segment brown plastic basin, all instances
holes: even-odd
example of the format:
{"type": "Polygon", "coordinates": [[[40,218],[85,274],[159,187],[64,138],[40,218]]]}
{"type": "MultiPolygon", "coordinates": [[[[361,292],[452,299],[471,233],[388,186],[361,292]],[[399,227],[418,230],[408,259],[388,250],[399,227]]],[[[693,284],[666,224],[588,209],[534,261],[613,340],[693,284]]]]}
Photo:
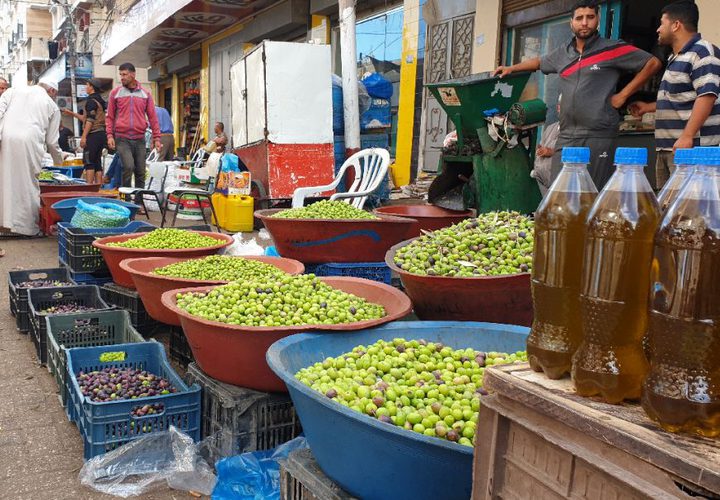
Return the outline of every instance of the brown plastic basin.
{"type": "Polygon", "coordinates": [[[394,245],[412,236],[416,221],[409,218],[386,216],[373,220],[282,219],[270,217],[281,209],[257,210],[254,215],[261,220],[273,238],[277,250],[280,255],[307,263],[337,263],[382,262],[388,249],[394,245]]]}
{"type": "Polygon", "coordinates": [[[46,183],[40,182],[40,190],[41,194],[50,193],[79,192],[86,194],[89,192],[98,193],[102,185],[100,184],[66,184],[46,183]]]}
{"type": "Polygon", "coordinates": [[[184,249],[136,249],[108,246],[108,243],[118,243],[143,236],[145,233],[139,233],[111,236],[95,240],[93,246],[99,249],[111,273],[114,282],[121,286],[134,289],[135,285],[130,274],[119,266],[122,261],[128,259],[144,257],[171,257],[186,258],[201,257],[215,254],[223,248],[230,245],[233,240],[231,236],[219,233],[203,231],[192,231],[203,235],[212,237],[218,240],[218,244],[211,247],[184,249]]]}
{"type": "Polygon", "coordinates": [[[530,273],[487,277],[463,278],[416,275],[403,270],[394,263],[394,256],[398,249],[410,243],[413,239],[394,246],[386,255],[385,262],[394,271],[399,274],[405,291],[412,300],[414,312],[422,320],[473,321],[531,326],[533,317],[533,310],[531,292],[530,273]]]}
{"type": "MultiPolygon", "coordinates": [[[[157,321],[176,326],[181,326],[180,320],[177,315],[162,304],[161,297],[164,292],[181,288],[196,287],[224,284],[228,281],[212,281],[194,280],[157,275],[152,273],[155,269],[179,262],[193,260],[186,258],[158,257],[147,257],[123,260],[120,264],[121,269],[129,273],[138,292],[148,314],[157,321]]],[[[305,268],[301,262],[291,259],[277,257],[255,256],[240,257],[241,258],[263,262],[274,266],[289,274],[295,275],[303,273],[305,268]]]]}
{"type": "Polygon", "coordinates": [[[165,292],[162,296],[163,304],[178,315],[197,364],[206,373],[212,377],[224,382],[261,391],[287,392],[286,385],[271,371],[266,362],[266,351],[275,341],[293,334],[308,331],[325,331],[330,335],[335,331],[350,331],[370,328],[402,318],[410,312],[412,307],[410,300],[404,293],[388,285],[360,278],[340,277],[325,277],[320,279],[330,286],[384,306],[387,315],[380,319],[337,325],[309,325],[286,327],[253,327],[230,325],[194,317],[176,306],[176,293],[207,292],[216,287],[189,288],[165,292]]]}
{"type": "Polygon", "coordinates": [[[412,236],[420,236],[423,230],[428,231],[432,231],[453,225],[473,216],[473,211],[454,211],[431,205],[393,205],[374,209],[373,214],[380,216],[388,216],[405,217],[413,219],[417,221],[412,236]]]}

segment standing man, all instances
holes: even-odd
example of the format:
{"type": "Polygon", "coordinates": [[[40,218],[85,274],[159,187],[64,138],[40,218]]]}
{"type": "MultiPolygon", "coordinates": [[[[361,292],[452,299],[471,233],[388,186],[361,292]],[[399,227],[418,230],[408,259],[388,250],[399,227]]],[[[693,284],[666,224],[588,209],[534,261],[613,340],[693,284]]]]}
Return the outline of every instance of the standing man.
{"type": "Polygon", "coordinates": [[[598,190],[602,189],[613,172],[613,157],[620,119],[619,110],[631,96],[645,84],[662,66],[661,62],[650,54],[622,41],[606,39],[598,35],[599,17],[599,8],[595,0],[584,0],[576,3],[572,10],[570,24],[574,37],[568,42],[547,55],[527,60],[509,67],[498,67],[494,73],[503,76],[519,71],[530,71],[541,70],[544,74],[558,73],[560,77],[559,89],[563,97],[560,119],[560,132],[552,162],[552,179],[555,179],[561,168],[561,151],[563,147],[589,147],[591,151],[591,163],[589,171],[598,190]],[[618,80],[624,73],[636,73],[634,78],[617,93],[618,80]]]}
{"type": "Polygon", "coordinates": [[[8,81],[4,78],[0,77],[0,95],[1,97],[3,93],[9,89],[9,85],[8,81]]]}
{"type": "Polygon", "coordinates": [[[175,153],[174,128],[171,117],[167,109],[156,105],[155,107],[158,118],[161,136],[160,138],[162,147],[159,153],[158,161],[168,161],[174,159],[175,153]]]}
{"type": "Polygon", "coordinates": [[[157,115],[151,94],[143,88],[137,80],[135,67],[130,63],[125,63],[119,66],[119,74],[122,85],[112,90],[109,96],[105,122],[106,126],[107,141],[109,149],[115,149],[120,157],[123,165],[123,187],[130,187],[134,178],[136,188],[144,188],[146,164],[145,130],[149,122],[152,132],[153,144],[156,149],[161,149],[160,130],[157,115]]]}
{"type": "Polygon", "coordinates": [[[58,144],[61,113],[54,99],[57,94],[58,84],[43,78],[38,85],[14,88],[4,92],[0,99],[0,181],[0,225],[16,235],[34,236],[39,233],[38,216],[40,201],[40,189],[36,175],[42,170],[42,161],[47,148],[55,164],[62,164],[63,156],[58,144]]]}
{"type": "Polygon", "coordinates": [[[635,116],[641,116],[649,112],[655,112],[655,131],[657,155],[656,168],[656,188],[660,190],[674,170],[673,153],[676,148],[691,148],[695,146],[716,146],[720,144],[720,104],[717,99],[720,92],[720,50],[697,32],[699,17],[698,7],[691,1],[682,0],[663,7],[660,26],[657,30],[659,44],[672,47],[672,51],[659,89],[656,103],[635,102],[628,107],[635,116]]]}

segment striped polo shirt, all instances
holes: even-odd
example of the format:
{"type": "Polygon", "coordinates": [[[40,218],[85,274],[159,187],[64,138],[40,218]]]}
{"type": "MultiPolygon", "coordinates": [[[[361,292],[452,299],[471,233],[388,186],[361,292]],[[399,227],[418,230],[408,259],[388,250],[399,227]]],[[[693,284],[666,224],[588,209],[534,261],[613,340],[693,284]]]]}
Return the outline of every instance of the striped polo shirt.
{"type": "MultiPolygon", "coordinates": [[[[668,64],[658,91],[655,129],[656,145],[657,150],[672,150],[674,144],[680,137],[691,115],[696,98],[705,95],[720,95],[720,49],[696,34],[678,54],[673,54],[669,57],[668,64]]],[[[716,146],[720,144],[720,100],[717,100],[710,115],[694,139],[694,146],[716,146]]]]}

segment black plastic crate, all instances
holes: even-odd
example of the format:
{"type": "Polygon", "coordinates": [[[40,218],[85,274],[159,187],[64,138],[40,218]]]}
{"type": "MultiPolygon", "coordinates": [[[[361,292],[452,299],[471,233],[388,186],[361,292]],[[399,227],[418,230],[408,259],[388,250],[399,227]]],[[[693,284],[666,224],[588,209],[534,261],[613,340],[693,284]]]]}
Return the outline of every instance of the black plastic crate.
{"type": "Polygon", "coordinates": [[[75,284],[66,268],[61,267],[59,268],[51,268],[31,270],[27,270],[9,271],[8,276],[9,298],[11,314],[16,317],[16,327],[23,333],[28,333],[30,329],[30,324],[27,288],[19,288],[17,285],[24,282],[36,280],[56,280],[75,284]]]}
{"type": "Polygon", "coordinates": [[[44,365],[47,361],[47,327],[46,318],[55,315],[42,312],[42,311],[54,306],[70,304],[80,305],[93,308],[95,310],[106,310],[111,308],[101,298],[98,287],[93,285],[82,285],[73,287],[51,288],[41,288],[29,290],[28,294],[29,314],[31,326],[31,334],[39,362],[44,365]]]}
{"type": "Polygon", "coordinates": [[[185,379],[188,384],[196,383],[202,388],[202,439],[210,437],[209,449],[212,461],[246,452],[266,450],[274,448],[296,437],[302,432],[299,419],[296,415],[292,401],[287,394],[266,393],[223,383],[210,377],[199,369],[195,363],[190,363],[185,379]]]}
{"type": "Polygon", "coordinates": [[[62,315],[52,315],[47,317],[47,369],[54,377],[58,386],[60,400],[64,408],[68,408],[67,377],[67,349],[79,347],[89,347],[144,342],[143,338],[131,324],[128,313],[121,310],[110,310],[62,315]]]}
{"type": "Polygon", "coordinates": [[[291,452],[286,460],[282,460],[280,464],[280,500],[352,500],[356,498],[344,491],[329,478],[324,473],[318,465],[309,449],[302,449],[291,452]]]}
{"type": "Polygon", "coordinates": [[[158,327],[164,324],[152,319],[147,312],[137,291],[135,290],[120,286],[114,283],[107,283],[100,288],[100,292],[103,299],[109,304],[126,310],[129,312],[132,325],[145,337],[149,336],[156,331],[158,327]]]}
{"type": "Polygon", "coordinates": [[[170,358],[185,368],[187,368],[189,364],[194,362],[194,357],[186,337],[181,327],[173,326],[170,328],[169,349],[170,358]]]}

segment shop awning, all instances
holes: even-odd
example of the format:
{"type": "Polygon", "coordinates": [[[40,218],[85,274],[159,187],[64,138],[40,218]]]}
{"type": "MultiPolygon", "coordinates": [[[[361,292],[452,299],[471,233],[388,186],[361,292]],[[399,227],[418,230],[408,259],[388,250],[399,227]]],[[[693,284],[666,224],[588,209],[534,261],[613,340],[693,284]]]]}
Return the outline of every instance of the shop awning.
{"type": "Polygon", "coordinates": [[[138,67],[150,67],[153,62],[178,52],[238,22],[271,5],[279,2],[275,0],[140,0],[123,16],[114,22],[102,43],[102,64],[120,64],[124,62],[131,62],[138,67]]]}

